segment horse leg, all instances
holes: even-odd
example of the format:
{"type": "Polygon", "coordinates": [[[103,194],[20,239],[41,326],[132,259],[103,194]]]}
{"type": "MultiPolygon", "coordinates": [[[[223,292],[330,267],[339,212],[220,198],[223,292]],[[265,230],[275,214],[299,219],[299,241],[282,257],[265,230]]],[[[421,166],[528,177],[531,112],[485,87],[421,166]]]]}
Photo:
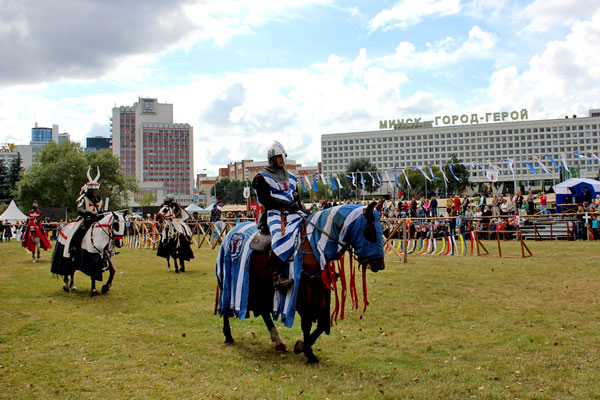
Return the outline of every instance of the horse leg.
{"type": "Polygon", "coordinates": [[[297,341],[293,351],[297,354],[303,352],[307,359],[307,363],[310,364],[318,363],[319,359],[315,356],[312,349],[312,345],[320,335],[324,331],[317,326],[314,332],[311,335],[312,322],[310,318],[301,318],[301,326],[303,333],[304,341],[297,341]]]}
{"type": "Polygon", "coordinates": [[[65,292],[69,292],[70,287],[69,286],[69,277],[68,275],[64,275],[63,278],[64,286],[63,284],[63,289],[65,292]]]}
{"type": "Polygon", "coordinates": [[[179,273],[179,267],[176,256],[174,255],[173,254],[173,258],[175,269],[175,273],[179,273]]]}
{"type": "Polygon", "coordinates": [[[74,271],[72,275],[71,273],[71,281],[69,287],[70,290],[73,291],[77,291],[77,287],[74,284],[74,273],[75,275],[74,271]]]}
{"type": "Polygon", "coordinates": [[[99,294],[96,289],[95,284],[96,282],[94,278],[91,278],[91,297],[93,297],[99,294]]]}
{"type": "Polygon", "coordinates": [[[107,293],[112,285],[112,282],[115,274],[115,270],[110,260],[107,260],[108,266],[109,276],[107,280],[106,284],[103,285],[101,291],[103,294],[107,293]]]}
{"type": "Polygon", "coordinates": [[[269,331],[271,337],[271,341],[275,343],[275,351],[287,352],[289,351],[285,343],[282,339],[277,328],[274,323],[269,313],[263,313],[261,315],[266,326],[269,331]]]}
{"type": "Polygon", "coordinates": [[[234,344],[235,342],[231,334],[231,330],[230,325],[229,318],[227,315],[223,315],[223,333],[225,337],[225,344],[234,344]]]}
{"type": "Polygon", "coordinates": [[[181,272],[185,272],[185,267],[184,260],[182,259],[180,259],[180,270],[181,272]]]}
{"type": "Polygon", "coordinates": [[[170,263],[170,259],[171,258],[167,257],[167,263],[168,269],[170,272],[171,268],[170,263]]]}

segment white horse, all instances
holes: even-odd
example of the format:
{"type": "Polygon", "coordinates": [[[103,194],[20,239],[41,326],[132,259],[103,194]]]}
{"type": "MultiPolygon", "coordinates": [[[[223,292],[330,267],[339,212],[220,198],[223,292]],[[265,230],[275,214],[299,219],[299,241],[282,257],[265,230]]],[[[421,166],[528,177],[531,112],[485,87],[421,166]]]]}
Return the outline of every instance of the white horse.
{"type": "Polygon", "coordinates": [[[53,253],[51,269],[52,273],[63,276],[63,291],[78,290],[74,285],[74,272],[79,269],[91,278],[91,296],[98,295],[95,285],[95,280],[102,281],[103,271],[109,270],[109,277],[106,284],[102,286],[102,293],[106,293],[110,289],[115,272],[112,262],[112,257],[116,254],[114,248],[122,246],[125,229],[124,216],[118,213],[110,212],[104,215],[102,219],[92,224],[85,234],[82,240],[80,250],[77,254],[72,254],[70,247],[70,239],[81,223],[77,221],[67,225],[61,230],[53,253]]]}

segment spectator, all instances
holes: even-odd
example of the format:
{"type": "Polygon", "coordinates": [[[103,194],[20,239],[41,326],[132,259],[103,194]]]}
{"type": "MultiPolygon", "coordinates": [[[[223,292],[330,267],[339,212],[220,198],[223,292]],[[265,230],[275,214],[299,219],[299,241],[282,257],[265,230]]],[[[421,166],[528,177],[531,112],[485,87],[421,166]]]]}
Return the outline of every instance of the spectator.
{"type": "Polygon", "coordinates": [[[587,202],[589,204],[593,203],[592,202],[592,194],[589,188],[590,187],[585,186],[584,188],[583,197],[583,202],[587,202]]]}
{"type": "Polygon", "coordinates": [[[500,215],[500,199],[499,199],[497,194],[494,194],[492,202],[492,210],[493,216],[497,216],[500,215]]]}
{"type": "Polygon", "coordinates": [[[429,206],[429,207],[431,213],[431,217],[437,218],[438,216],[438,204],[437,200],[435,196],[432,196],[431,199],[429,206]]]}
{"type": "Polygon", "coordinates": [[[544,192],[541,192],[539,196],[540,204],[540,213],[544,215],[549,214],[549,212],[547,208],[547,198],[544,192]]]}
{"type": "MultiPolygon", "coordinates": [[[[463,205],[462,203],[463,210],[463,214],[466,213],[469,208],[469,196],[465,195],[463,198],[463,205]]],[[[457,195],[456,197],[458,197],[457,195]]]]}
{"type": "Polygon", "coordinates": [[[528,215],[531,215],[535,214],[535,209],[534,200],[535,198],[531,189],[530,191],[529,189],[529,193],[527,197],[527,207],[528,207],[527,211],[528,215]]]}
{"type": "Polygon", "coordinates": [[[521,192],[518,192],[516,196],[515,197],[515,206],[516,212],[521,212],[518,210],[521,210],[523,205],[523,197],[521,192]]]}
{"type": "Polygon", "coordinates": [[[596,241],[600,240],[600,215],[597,215],[592,221],[592,225],[591,225],[593,237],[594,240],[596,241]]]}
{"type": "MultiPolygon", "coordinates": [[[[457,194],[454,199],[453,210],[455,212],[455,216],[459,214],[461,210],[461,201],[457,194]]],[[[468,200],[467,195],[465,195],[465,199],[462,204],[463,210],[463,214],[465,210],[466,212],[466,207],[468,207],[468,200]]]]}

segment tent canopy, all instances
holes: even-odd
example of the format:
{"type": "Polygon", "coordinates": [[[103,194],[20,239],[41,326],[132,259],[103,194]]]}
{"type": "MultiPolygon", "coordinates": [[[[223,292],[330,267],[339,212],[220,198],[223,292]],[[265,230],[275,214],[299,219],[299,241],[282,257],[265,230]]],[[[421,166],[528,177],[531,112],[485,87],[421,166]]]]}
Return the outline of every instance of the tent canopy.
{"type": "Polygon", "coordinates": [[[193,203],[189,205],[184,209],[190,214],[196,213],[200,214],[203,214],[210,213],[210,210],[206,209],[203,208],[193,203]]]}
{"type": "Polygon", "coordinates": [[[561,207],[561,205],[583,203],[584,201],[584,194],[585,188],[589,189],[593,198],[598,194],[600,194],[600,181],[590,179],[572,178],[554,186],[553,188],[556,194],[557,212],[563,212],[563,208],[565,208],[565,212],[569,207],[561,207]]]}
{"type": "Polygon", "coordinates": [[[0,215],[0,220],[4,221],[8,220],[9,222],[14,223],[18,221],[24,221],[28,218],[17,206],[14,200],[12,200],[8,207],[2,215],[0,215]]]}

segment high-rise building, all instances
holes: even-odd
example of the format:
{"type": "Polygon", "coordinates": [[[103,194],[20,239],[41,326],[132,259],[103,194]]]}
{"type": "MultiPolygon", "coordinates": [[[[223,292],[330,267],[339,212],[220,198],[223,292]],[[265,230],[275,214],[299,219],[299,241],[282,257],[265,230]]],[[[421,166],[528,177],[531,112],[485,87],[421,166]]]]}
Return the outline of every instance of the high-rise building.
{"type": "Polygon", "coordinates": [[[173,105],[160,103],[154,98],[140,98],[131,106],[122,106],[113,108],[111,122],[113,155],[120,157],[122,171],[126,174],[135,176],[140,186],[140,191],[152,191],[155,195],[156,202],[160,202],[165,194],[173,194],[177,200],[183,203],[189,203],[193,201],[193,188],[194,184],[193,169],[193,127],[186,123],[173,123],[173,105]]]}

